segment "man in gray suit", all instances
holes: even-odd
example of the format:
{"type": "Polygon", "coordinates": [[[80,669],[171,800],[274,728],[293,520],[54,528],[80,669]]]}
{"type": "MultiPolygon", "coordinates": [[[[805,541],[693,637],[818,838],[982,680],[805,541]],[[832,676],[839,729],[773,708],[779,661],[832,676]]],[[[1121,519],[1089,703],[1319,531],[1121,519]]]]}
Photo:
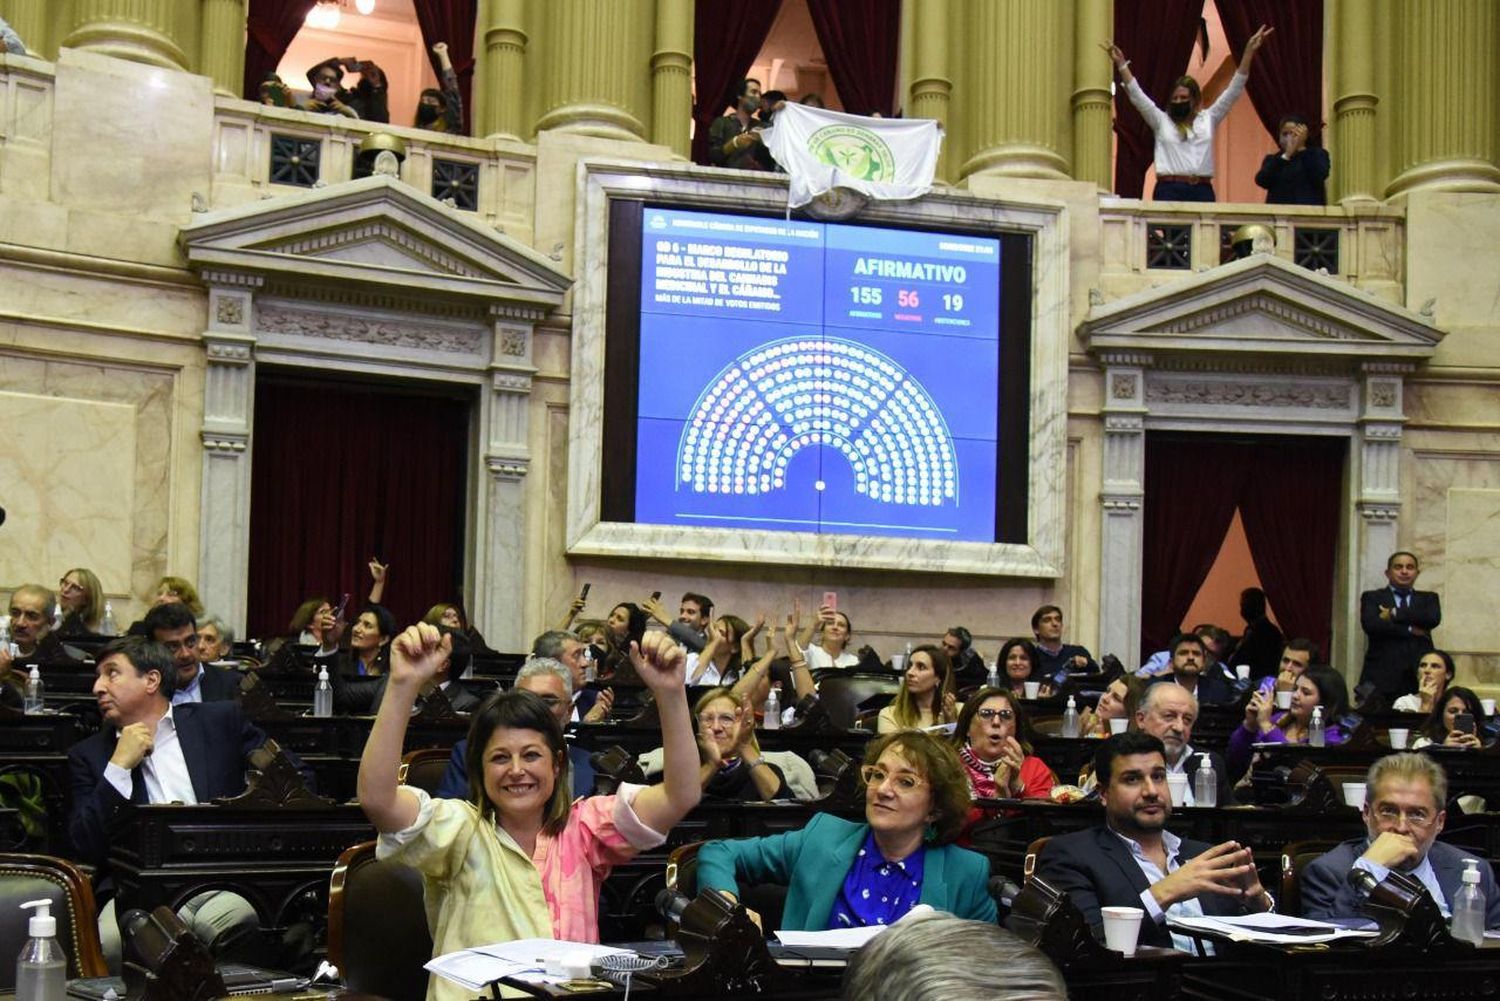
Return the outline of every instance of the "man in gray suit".
{"type": "MultiPolygon", "coordinates": [[[[1362,868],[1381,881],[1393,870],[1401,871],[1423,883],[1445,916],[1449,915],[1469,853],[1435,840],[1444,827],[1448,786],[1445,772],[1436,761],[1420,753],[1397,753],[1378,760],[1368,770],[1366,803],[1363,811],[1369,835],[1347,841],[1312,863],[1301,876],[1301,892],[1305,917],[1349,923],[1362,921],[1361,897],[1347,879],[1351,868],[1362,868]]],[[[1490,864],[1481,859],[1479,865],[1487,909],[1486,929],[1500,928],[1500,896],[1490,864]]]]}

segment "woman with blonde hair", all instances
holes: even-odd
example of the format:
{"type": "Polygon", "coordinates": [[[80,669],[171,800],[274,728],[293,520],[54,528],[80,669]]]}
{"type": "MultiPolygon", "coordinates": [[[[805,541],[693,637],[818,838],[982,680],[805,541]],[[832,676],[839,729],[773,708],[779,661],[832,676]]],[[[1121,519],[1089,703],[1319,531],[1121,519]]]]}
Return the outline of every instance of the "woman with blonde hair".
{"type": "Polygon", "coordinates": [[[64,618],[58,633],[60,638],[102,634],[104,625],[105,600],[102,586],[97,576],[87,568],[75,567],[63,574],[59,582],[57,597],[64,618]]]}
{"type": "Polygon", "coordinates": [[[877,722],[877,732],[883,734],[906,729],[915,729],[957,722],[960,706],[953,695],[951,662],[940,646],[925,644],[914,649],[906,666],[905,674],[893,702],[880,711],[877,722]]]}

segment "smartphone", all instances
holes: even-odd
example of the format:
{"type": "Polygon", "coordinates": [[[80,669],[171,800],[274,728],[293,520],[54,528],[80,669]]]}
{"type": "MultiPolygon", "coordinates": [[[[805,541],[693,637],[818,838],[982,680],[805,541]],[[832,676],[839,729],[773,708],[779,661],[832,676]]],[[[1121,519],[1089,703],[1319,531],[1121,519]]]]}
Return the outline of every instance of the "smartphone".
{"type": "Polygon", "coordinates": [[[587,600],[591,585],[589,582],[585,582],[582,586],[578,597],[582,600],[587,600]]]}
{"type": "Polygon", "coordinates": [[[347,592],[342,595],[341,600],[334,610],[334,617],[335,621],[342,621],[352,596],[347,592]]]}
{"type": "Polygon", "coordinates": [[[1476,734],[1475,721],[1475,717],[1470,713],[1464,712],[1456,715],[1454,720],[1453,729],[1460,732],[1471,734],[1476,734]]]}
{"type": "Polygon", "coordinates": [[[662,595],[662,591],[658,590],[652,592],[651,597],[652,601],[659,601],[662,595]]]}
{"type": "Polygon", "coordinates": [[[838,596],[836,591],[824,591],[821,604],[834,611],[837,611],[837,600],[838,596]]]}

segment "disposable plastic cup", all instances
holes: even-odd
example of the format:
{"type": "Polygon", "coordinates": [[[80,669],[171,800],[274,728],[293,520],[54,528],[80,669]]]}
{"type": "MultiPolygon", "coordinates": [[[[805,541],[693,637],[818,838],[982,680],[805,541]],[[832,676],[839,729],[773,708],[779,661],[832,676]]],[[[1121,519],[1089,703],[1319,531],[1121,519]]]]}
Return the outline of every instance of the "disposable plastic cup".
{"type": "Polygon", "coordinates": [[[1023,683],[1025,699],[1032,700],[1039,698],[1040,682],[1027,681],[1023,683]]]}
{"type": "Polygon", "coordinates": [[[1113,718],[1108,721],[1110,730],[1112,734],[1119,734],[1127,732],[1129,721],[1127,718],[1121,717],[1119,718],[1113,718]]]}
{"type": "Polygon", "coordinates": [[[1101,908],[1103,920],[1106,947],[1110,950],[1120,952],[1126,957],[1132,957],[1136,952],[1140,928],[1144,913],[1143,909],[1134,907],[1108,906],[1101,908]]]}
{"type": "Polygon", "coordinates": [[[1184,805],[1188,788],[1188,776],[1184,773],[1171,772],[1167,776],[1168,786],[1173,807],[1180,807],[1184,805]]]}
{"type": "Polygon", "coordinates": [[[1496,700],[1492,698],[1484,698],[1480,700],[1485,714],[1489,717],[1494,717],[1496,709],[1496,700]]]}
{"type": "Polygon", "coordinates": [[[899,673],[905,669],[905,654],[898,654],[891,657],[891,663],[894,670],[899,673]]]}
{"type": "Polygon", "coordinates": [[[1276,704],[1278,709],[1286,710],[1291,708],[1292,691],[1278,691],[1276,694],[1276,704]]]}
{"type": "Polygon", "coordinates": [[[1245,664],[1235,665],[1235,671],[1239,680],[1243,682],[1250,679],[1251,665],[1245,664]]]}
{"type": "Polygon", "coordinates": [[[1365,803],[1366,793],[1366,782],[1343,782],[1342,787],[1343,795],[1346,805],[1357,809],[1362,809],[1365,803]]]}
{"type": "Polygon", "coordinates": [[[1389,742],[1391,749],[1400,750],[1406,749],[1410,731],[1406,728],[1389,728],[1388,733],[1389,742]]]}

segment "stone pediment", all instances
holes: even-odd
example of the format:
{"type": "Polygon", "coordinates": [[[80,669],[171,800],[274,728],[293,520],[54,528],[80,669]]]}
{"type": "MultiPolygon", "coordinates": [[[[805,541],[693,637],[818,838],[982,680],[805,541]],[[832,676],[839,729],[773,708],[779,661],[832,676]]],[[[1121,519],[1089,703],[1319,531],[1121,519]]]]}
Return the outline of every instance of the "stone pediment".
{"type": "Polygon", "coordinates": [[[1153,360],[1220,357],[1219,367],[1234,367],[1233,355],[1350,365],[1381,360],[1411,363],[1429,359],[1443,335],[1427,317],[1383,301],[1340,280],[1308,270],[1271,255],[1256,255],[1103,305],[1093,307],[1080,332],[1088,351],[1097,356],[1138,353],[1153,360]]]}
{"type": "Polygon", "coordinates": [[[396,179],[378,175],[323,188],[300,191],[201,215],[179,235],[185,252],[195,270],[259,278],[264,286],[300,289],[347,287],[448,300],[502,302],[546,312],[558,305],[572,282],[549,259],[486,225],[473,215],[447,206],[396,179]]]}

